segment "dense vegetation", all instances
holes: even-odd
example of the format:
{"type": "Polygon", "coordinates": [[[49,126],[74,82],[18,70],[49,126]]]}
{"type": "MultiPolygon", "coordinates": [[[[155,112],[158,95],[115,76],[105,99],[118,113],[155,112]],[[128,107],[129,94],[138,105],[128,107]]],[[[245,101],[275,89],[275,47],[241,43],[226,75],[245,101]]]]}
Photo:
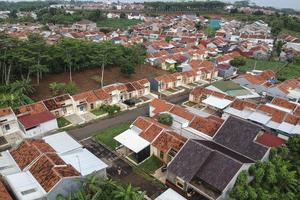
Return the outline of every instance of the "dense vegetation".
{"type": "Polygon", "coordinates": [[[297,18],[284,14],[280,15],[277,13],[274,15],[264,15],[263,13],[259,13],[250,15],[242,13],[232,13],[224,16],[230,18],[235,19],[240,21],[249,22],[253,22],[258,20],[262,20],[267,23],[271,26],[273,35],[276,36],[280,34],[281,33],[289,33],[300,32],[300,22],[297,18]]]}
{"type": "Polygon", "coordinates": [[[223,12],[223,9],[226,4],[224,2],[216,1],[209,1],[205,2],[197,1],[190,1],[188,2],[146,2],[144,3],[145,7],[145,10],[148,12],[182,12],[186,11],[198,13],[201,12],[210,12],[208,13],[217,12],[223,12]]]}
{"type": "Polygon", "coordinates": [[[276,149],[272,149],[270,156],[270,160],[266,162],[257,162],[255,165],[251,166],[248,172],[245,171],[240,174],[230,195],[230,200],[270,200],[268,199],[277,200],[294,200],[300,198],[300,135],[290,137],[288,141],[286,147],[281,147],[276,149]]]}
{"type": "Polygon", "coordinates": [[[173,117],[169,114],[167,113],[163,113],[159,115],[158,120],[159,122],[166,125],[171,126],[173,122],[173,117]]]}
{"type": "Polygon", "coordinates": [[[62,195],[58,195],[56,199],[57,200],[64,200],[68,199],[77,200],[99,200],[97,199],[106,200],[113,200],[111,199],[120,200],[143,200],[144,198],[145,192],[139,192],[139,189],[134,187],[129,184],[130,185],[123,185],[118,182],[111,180],[103,180],[94,176],[88,176],[85,180],[81,181],[81,186],[79,190],[73,193],[68,197],[63,197],[62,195]]]}
{"type": "MultiPolygon", "coordinates": [[[[8,99],[16,99],[15,94],[20,98],[20,93],[25,95],[33,91],[31,90],[23,90],[20,92],[15,92],[14,86],[10,86],[17,80],[23,80],[30,86],[30,78],[35,78],[37,85],[45,73],[54,73],[69,72],[69,79],[72,83],[72,72],[98,67],[120,67],[121,72],[127,75],[133,74],[135,70],[135,66],[143,63],[145,58],[145,48],[141,45],[133,45],[129,47],[125,47],[121,45],[117,45],[110,42],[96,43],[88,41],[71,39],[62,39],[57,44],[51,45],[47,44],[45,40],[38,35],[33,34],[28,36],[28,40],[23,41],[11,38],[4,34],[0,34],[0,85],[5,85],[1,88],[2,92],[1,95],[9,94],[7,98],[8,99]]],[[[23,104],[26,100],[16,101],[12,104],[8,100],[4,103],[2,100],[0,106],[15,106],[23,104]]],[[[54,93],[59,92],[60,94],[61,90],[57,90],[57,87],[53,87],[54,93]]],[[[74,91],[73,85],[70,90],[74,91]]]]}

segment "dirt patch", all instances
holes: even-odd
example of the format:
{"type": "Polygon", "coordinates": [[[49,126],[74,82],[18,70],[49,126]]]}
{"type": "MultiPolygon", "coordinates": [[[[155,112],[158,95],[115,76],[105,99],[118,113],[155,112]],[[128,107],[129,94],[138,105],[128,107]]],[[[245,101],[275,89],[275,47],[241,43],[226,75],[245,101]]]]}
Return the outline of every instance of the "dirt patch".
{"type": "MultiPolygon", "coordinates": [[[[124,83],[142,79],[145,78],[150,79],[157,76],[169,73],[169,72],[147,65],[143,65],[136,68],[136,73],[130,76],[127,76],[121,73],[119,67],[113,67],[105,70],[104,77],[104,85],[107,85],[118,82],[124,83]]],[[[40,85],[35,87],[35,93],[30,97],[36,101],[48,98],[52,96],[51,92],[49,89],[49,84],[53,82],[60,82],[69,83],[69,73],[68,72],[64,73],[47,75],[40,81],[40,85]]],[[[72,76],[73,80],[77,85],[80,90],[77,92],[81,92],[99,88],[99,84],[95,81],[90,78],[95,75],[100,75],[100,68],[93,68],[95,69],[90,69],[83,71],[77,72],[73,72],[72,76]]],[[[32,80],[35,81],[35,79],[33,76],[32,80]]]]}

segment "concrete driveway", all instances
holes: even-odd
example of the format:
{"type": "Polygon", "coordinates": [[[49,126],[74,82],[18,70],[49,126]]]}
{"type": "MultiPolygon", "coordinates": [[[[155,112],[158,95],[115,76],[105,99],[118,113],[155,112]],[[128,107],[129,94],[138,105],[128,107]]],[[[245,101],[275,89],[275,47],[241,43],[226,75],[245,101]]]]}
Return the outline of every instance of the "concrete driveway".
{"type": "Polygon", "coordinates": [[[85,122],[88,122],[93,120],[97,118],[97,116],[89,112],[85,113],[79,116],[85,120],[85,122]]]}
{"type": "Polygon", "coordinates": [[[72,115],[65,116],[65,120],[66,119],[72,123],[74,125],[76,125],[84,123],[85,121],[83,118],[76,114],[70,114],[72,115]]]}

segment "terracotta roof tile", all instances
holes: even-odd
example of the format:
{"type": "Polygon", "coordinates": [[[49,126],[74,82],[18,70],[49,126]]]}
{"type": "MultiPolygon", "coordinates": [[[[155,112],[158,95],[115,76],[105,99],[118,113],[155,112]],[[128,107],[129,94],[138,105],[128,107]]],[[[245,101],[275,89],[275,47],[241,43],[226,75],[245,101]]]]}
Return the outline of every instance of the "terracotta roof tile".
{"type": "Polygon", "coordinates": [[[210,118],[205,118],[198,116],[197,115],[189,125],[189,127],[190,127],[211,137],[213,137],[222,124],[223,122],[223,121],[210,118]]]}
{"type": "Polygon", "coordinates": [[[174,132],[164,131],[158,136],[152,144],[155,147],[159,150],[165,153],[169,151],[171,149],[175,149],[173,150],[179,151],[186,141],[187,139],[181,136],[174,132]]]}
{"type": "Polygon", "coordinates": [[[271,103],[278,106],[292,110],[294,110],[297,106],[297,104],[289,102],[290,101],[280,98],[275,98],[277,97],[273,98],[272,102],[271,103]]]}
{"type": "Polygon", "coordinates": [[[40,101],[41,102],[38,102],[28,105],[21,106],[14,111],[17,116],[24,114],[34,114],[42,112],[47,111],[47,109],[44,104],[40,101]]]}
{"type": "Polygon", "coordinates": [[[152,107],[154,107],[153,113],[157,113],[156,114],[163,112],[169,111],[173,106],[173,105],[163,100],[157,99],[153,99],[155,100],[151,101],[149,105],[152,107]]]}
{"type": "Polygon", "coordinates": [[[80,176],[80,173],[75,170],[72,166],[68,165],[54,153],[52,154],[46,154],[39,158],[29,169],[30,172],[44,189],[47,192],[49,192],[63,177],[80,176]]]}
{"type": "Polygon", "coordinates": [[[272,118],[272,121],[279,123],[281,123],[283,120],[286,114],[286,113],[277,109],[264,105],[260,105],[258,108],[258,110],[262,111],[269,114],[272,118]]]}
{"type": "Polygon", "coordinates": [[[194,117],[195,115],[189,112],[183,108],[179,106],[175,105],[170,111],[170,113],[174,114],[189,121],[191,121],[194,117]]]}
{"type": "Polygon", "coordinates": [[[235,100],[231,105],[232,108],[234,108],[238,110],[244,110],[245,108],[249,108],[254,109],[258,106],[256,104],[246,101],[244,101],[239,99],[235,99],[235,100]]]}
{"type": "Polygon", "coordinates": [[[94,94],[96,95],[99,100],[107,100],[111,98],[111,96],[102,89],[96,89],[98,90],[94,90],[94,94]]]}
{"type": "Polygon", "coordinates": [[[284,122],[286,122],[293,125],[297,125],[300,120],[300,117],[295,116],[290,114],[287,114],[286,119],[285,117],[284,122]]]}
{"type": "Polygon", "coordinates": [[[3,200],[13,200],[11,196],[2,182],[1,180],[0,183],[0,199],[3,200]]]}
{"type": "Polygon", "coordinates": [[[55,150],[48,144],[42,140],[36,140],[29,139],[25,140],[16,148],[10,151],[10,153],[22,171],[25,167],[26,167],[39,156],[44,153],[53,152],[55,152],[55,150]]]}
{"type": "Polygon", "coordinates": [[[152,124],[149,128],[142,132],[141,131],[140,137],[141,137],[150,142],[152,142],[159,134],[163,129],[160,127],[154,124],[152,124]]]}
{"type": "Polygon", "coordinates": [[[12,114],[13,112],[11,108],[10,107],[8,108],[4,108],[0,109],[0,117],[1,117],[12,114]]]}
{"type": "Polygon", "coordinates": [[[92,91],[87,91],[85,92],[81,92],[83,93],[76,94],[72,96],[75,101],[87,101],[88,103],[92,103],[97,101],[98,99],[94,92],[92,91]]]}
{"type": "Polygon", "coordinates": [[[138,117],[133,123],[133,125],[137,127],[142,130],[147,130],[145,129],[149,128],[152,123],[147,120],[146,119],[142,117],[138,117]]]}

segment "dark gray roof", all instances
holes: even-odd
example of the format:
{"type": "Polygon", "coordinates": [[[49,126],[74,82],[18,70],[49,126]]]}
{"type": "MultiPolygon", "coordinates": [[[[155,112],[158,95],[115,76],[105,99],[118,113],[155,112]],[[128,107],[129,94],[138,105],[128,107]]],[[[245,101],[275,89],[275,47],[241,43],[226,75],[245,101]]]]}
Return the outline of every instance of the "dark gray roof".
{"type": "Polygon", "coordinates": [[[215,152],[212,152],[208,160],[200,169],[196,175],[197,180],[199,179],[207,183],[222,192],[230,182],[233,178],[239,171],[243,164],[217,151],[213,151],[215,152]]]}
{"type": "Polygon", "coordinates": [[[269,149],[255,142],[255,140],[258,134],[262,129],[260,126],[248,121],[244,120],[234,117],[230,116],[223,125],[217,133],[213,140],[218,143],[245,156],[254,160],[261,160],[268,150],[269,149]]]}
{"type": "Polygon", "coordinates": [[[210,185],[219,191],[223,191],[224,189],[238,172],[241,167],[242,167],[243,163],[236,160],[225,154],[210,148],[204,144],[200,142],[193,140],[189,140],[184,146],[173,160],[168,167],[168,171],[185,180],[189,182],[192,180],[200,180],[210,185]]]}
{"type": "Polygon", "coordinates": [[[243,163],[254,163],[255,161],[248,158],[234,151],[230,150],[230,149],[223,146],[212,141],[202,140],[197,140],[198,143],[200,143],[213,150],[215,150],[227,155],[234,159],[243,163]]]}
{"type": "Polygon", "coordinates": [[[184,180],[188,182],[192,180],[193,178],[212,152],[213,151],[209,149],[192,140],[189,140],[183,147],[173,160],[168,166],[168,170],[180,177],[184,180]]]}

